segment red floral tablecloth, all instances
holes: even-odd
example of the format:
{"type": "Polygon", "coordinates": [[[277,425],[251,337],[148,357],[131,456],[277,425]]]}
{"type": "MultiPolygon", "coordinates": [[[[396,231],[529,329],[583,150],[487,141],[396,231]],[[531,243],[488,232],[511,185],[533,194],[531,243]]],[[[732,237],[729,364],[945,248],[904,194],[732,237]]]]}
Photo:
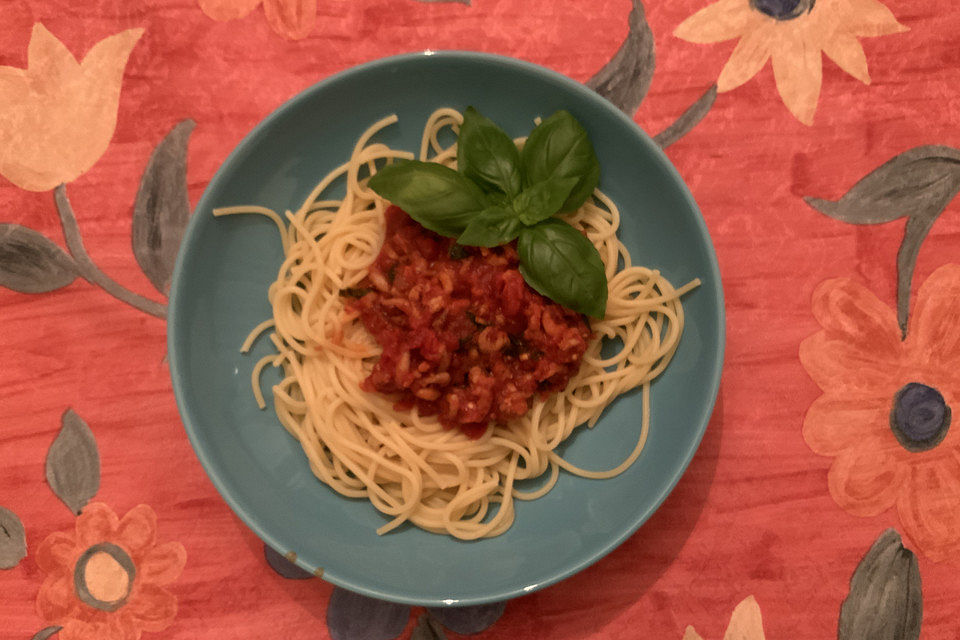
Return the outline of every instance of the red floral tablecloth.
{"type": "Polygon", "coordinates": [[[0,41],[0,637],[87,640],[154,638],[450,638],[478,630],[480,638],[953,639],[960,635],[960,275],[960,218],[953,200],[960,188],[960,14],[948,0],[646,0],[145,0],[141,2],[27,0],[3,3],[0,41]],[[287,98],[336,71],[383,56],[429,48],[490,51],[545,65],[586,83],[628,113],[665,148],[702,208],[719,256],[727,304],[727,358],[720,395],[701,448],[674,493],[648,523],[611,555],[566,581],[514,601],[450,615],[368,601],[301,574],[257,540],[220,499],[194,456],[178,418],[165,358],[166,294],[183,224],[220,163],[246,132],[287,98]]]}

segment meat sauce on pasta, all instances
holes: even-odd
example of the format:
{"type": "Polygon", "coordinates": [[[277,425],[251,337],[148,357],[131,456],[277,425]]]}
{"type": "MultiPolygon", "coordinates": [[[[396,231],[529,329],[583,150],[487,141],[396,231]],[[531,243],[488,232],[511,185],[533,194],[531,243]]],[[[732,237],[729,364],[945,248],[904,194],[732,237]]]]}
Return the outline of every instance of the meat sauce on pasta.
{"type": "Polygon", "coordinates": [[[513,244],[492,248],[463,247],[423,227],[393,205],[385,211],[385,242],[360,287],[343,292],[358,299],[348,304],[383,350],[370,375],[362,382],[363,389],[395,396],[398,410],[416,409],[421,416],[436,416],[446,428],[459,428],[472,439],[481,436],[491,422],[504,424],[527,413],[533,396],[545,397],[564,388],[578,369],[591,332],[584,317],[542,296],[525,283],[518,268],[518,257],[513,244]]]}

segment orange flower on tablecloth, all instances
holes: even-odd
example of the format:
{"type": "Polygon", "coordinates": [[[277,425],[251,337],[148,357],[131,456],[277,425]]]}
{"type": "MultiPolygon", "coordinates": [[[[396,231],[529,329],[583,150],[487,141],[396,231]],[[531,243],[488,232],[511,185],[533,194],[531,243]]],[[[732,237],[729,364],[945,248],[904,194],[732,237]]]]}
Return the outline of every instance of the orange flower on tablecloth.
{"type": "Polygon", "coordinates": [[[895,505],[906,532],[923,554],[936,561],[959,557],[960,549],[960,429],[951,427],[952,411],[960,408],[960,265],[952,264],[938,268],[920,288],[907,337],[901,341],[895,312],[862,286],[846,278],[822,282],[813,295],[813,312],[823,329],[800,344],[800,361],[824,393],[809,408],[802,426],[807,444],[818,454],[835,457],[828,474],[829,491],[838,505],[855,516],[875,516],[895,505]]]}
{"type": "Polygon", "coordinates": [[[45,191],[75,179],[92,167],[107,149],[115,129],[122,78],[129,55],[144,29],[131,29],[108,37],[94,45],[79,64],[65,46],[41,24],[36,23],[29,43],[26,69],[0,66],[0,173],[18,187],[31,191],[45,191]]]}
{"type": "MultiPolygon", "coordinates": [[[[765,636],[763,630],[761,612],[758,604],[753,596],[748,596],[735,607],[728,626],[722,640],[764,640],[765,636]]],[[[703,640],[692,626],[688,626],[682,640],[703,640]]]]}
{"type": "Polygon", "coordinates": [[[262,3],[264,12],[268,23],[274,32],[290,40],[296,40],[304,38],[311,32],[315,24],[317,9],[317,0],[198,0],[201,10],[212,19],[219,21],[227,21],[245,17],[262,3]]]}
{"type": "Polygon", "coordinates": [[[143,631],[160,631],[168,627],[176,617],[177,599],[164,587],[179,578],[185,564],[186,552],[179,542],[156,543],[156,515],[151,507],[142,504],[132,509],[120,520],[106,504],[91,503],[76,520],[75,532],[54,532],[41,543],[36,553],[37,564],[46,575],[36,601],[38,614],[49,624],[63,626],[58,636],[64,640],[137,640],[143,631]]]}
{"type": "Polygon", "coordinates": [[[676,28],[674,35],[689,42],[704,44],[740,38],[717,81],[717,91],[724,92],[737,88],[755,76],[771,58],[777,88],[786,106],[797,119],[808,125],[812,124],[822,84],[822,52],[846,72],[866,84],[870,83],[866,57],[858,38],[886,35],[907,30],[879,0],[719,0],[690,16],[676,28]]]}

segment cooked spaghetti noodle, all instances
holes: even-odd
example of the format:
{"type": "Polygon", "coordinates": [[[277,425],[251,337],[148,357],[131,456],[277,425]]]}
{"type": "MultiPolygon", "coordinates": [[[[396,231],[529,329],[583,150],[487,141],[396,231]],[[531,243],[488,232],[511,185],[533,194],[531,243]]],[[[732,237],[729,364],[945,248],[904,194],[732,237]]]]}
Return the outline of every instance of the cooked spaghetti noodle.
{"type": "MultiPolygon", "coordinates": [[[[560,469],[586,478],[609,478],[623,472],[640,456],[650,429],[650,382],[664,370],[678,346],[684,320],[680,297],[700,283],[696,280],[676,290],[658,271],[633,265],[628,251],[618,238],[619,212],[615,204],[600,191],[566,221],[585,232],[598,249],[605,265],[609,292],[605,319],[590,321],[593,335],[578,372],[563,391],[535,401],[526,415],[505,425],[491,425],[478,440],[411,411],[397,411],[389,398],[360,390],[380,350],[357,318],[345,309],[341,291],[362,282],[383,241],[383,213],[388,204],[366,186],[366,180],[385,162],[414,156],[371,141],[376,133],[396,121],[395,115],[377,122],[361,135],[348,161],[323,178],[297,210],[282,217],[267,208],[247,206],[216,209],[213,214],[260,213],[273,219],[280,229],[285,259],[268,293],[274,317],[261,323],[242,345],[246,352],[260,333],[268,332],[277,352],[257,361],[252,376],[257,403],[265,407],[258,376],[266,365],[281,366],[285,377],[273,389],[275,411],[286,430],[299,441],[315,476],[344,496],[367,499],[390,520],[377,530],[382,534],[407,521],[427,530],[466,539],[496,536],[510,528],[514,518],[514,500],[531,500],[546,494],[556,483],[560,469]],[[605,471],[584,470],[566,461],[553,450],[581,425],[593,426],[607,406],[621,394],[640,387],[643,409],[636,447],[619,466],[605,471]],[[549,474],[540,489],[526,492],[517,489],[517,482],[549,474]],[[345,177],[347,191],[341,200],[326,196],[331,184],[345,177]],[[613,356],[601,356],[603,338],[616,347],[613,356]]],[[[440,109],[429,116],[418,159],[455,166],[456,146],[444,147],[438,135],[445,127],[457,131],[463,117],[453,109],[440,109]]]]}

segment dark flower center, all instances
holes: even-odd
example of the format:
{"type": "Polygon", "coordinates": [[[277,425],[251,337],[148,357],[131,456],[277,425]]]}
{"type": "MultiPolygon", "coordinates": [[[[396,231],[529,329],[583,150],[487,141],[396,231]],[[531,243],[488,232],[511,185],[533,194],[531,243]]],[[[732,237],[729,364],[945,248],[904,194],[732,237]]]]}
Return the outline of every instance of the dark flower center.
{"type": "Polygon", "coordinates": [[[794,19],[805,13],[809,13],[813,8],[815,0],[750,0],[750,5],[756,10],[775,19],[783,21],[794,19]]]}
{"type": "Polygon", "coordinates": [[[926,451],[936,446],[945,438],[951,422],[951,411],[940,392],[936,389],[921,383],[911,382],[902,387],[894,396],[890,418],[891,429],[901,445],[908,450],[914,452],[926,451]]]}
{"type": "Polygon", "coordinates": [[[92,607],[109,612],[115,611],[125,604],[132,590],[136,568],[130,556],[119,546],[106,542],[89,547],[79,558],[74,569],[74,587],[78,598],[84,603],[92,607]]]}

